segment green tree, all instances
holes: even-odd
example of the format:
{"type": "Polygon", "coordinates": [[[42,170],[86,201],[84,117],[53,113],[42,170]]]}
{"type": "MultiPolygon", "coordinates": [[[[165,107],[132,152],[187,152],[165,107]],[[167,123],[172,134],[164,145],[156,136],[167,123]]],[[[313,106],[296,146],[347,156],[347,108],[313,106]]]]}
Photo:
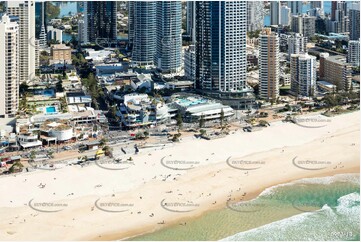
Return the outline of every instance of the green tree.
{"type": "Polygon", "coordinates": [[[54,19],[58,17],[60,13],[60,7],[54,5],[50,2],[48,2],[50,1],[46,2],[46,15],[47,19],[54,19]]]}

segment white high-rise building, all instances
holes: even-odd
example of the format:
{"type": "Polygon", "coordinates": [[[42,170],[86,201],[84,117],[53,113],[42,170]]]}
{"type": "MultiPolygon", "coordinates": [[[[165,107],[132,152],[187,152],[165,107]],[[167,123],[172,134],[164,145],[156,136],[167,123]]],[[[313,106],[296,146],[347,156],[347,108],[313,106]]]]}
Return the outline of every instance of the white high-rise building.
{"type": "Polygon", "coordinates": [[[306,44],[307,46],[307,38],[303,36],[304,35],[298,33],[294,33],[292,36],[287,39],[288,47],[288,58],[289,60],[292,54],[296,54],[307,53],[306,44]]]}
{"type": "Polygon", "coordinates": [[[19,104],[19,37],[19,25],[15,22],[11,22],[9,16],[5,14],[2,17],[0,24],[0,52],[2,56],[0,63],[0,118],[4,118],[15,117],[19,104]]]}
{"type": "Polygon", "coordinates": [[[263,11],[263,2],[261,1],[247,1],[247,31],[255,31],[261,29],[262,29],[264,20],[263,11]]]}
{"type": "Polygon", "coordinates": [[[281,22],[281,5],[280,1],[271,1],[270,5],[270,9],[271,25],[279,25],[281,22]]]}
{"type": "Polygon", "coordinates": [[[298,96],[313,97],[316,91],[316,82],[317,78],[316,69],[316,57],[305,54],[292,54],[290,62],[291,90],[294,94],[294,95],[298,96]]]}
{"type": "Polygon", "coordinates": [[[297,15],[292,16],[292,22],[291,26],[292,32],[303,34],[303,36],[311,38],[309,37],[311,37],[315,35],[315,25],[316,17],[305,15],[307,14],[302,14],[302,15],[295,16],[297,15]]]}
{"type": "Polygon", "coordinates": [[[165,74],[170,74],[172,75],[180,72],[183,66],[182,55],[182,1],[157,1],[156,4],[156,47],[154,59],[154,63],[159,71],[165,74]]]}
{"type": "Polygon", "coordinates": [[[287,5],[283,5],[281,8],[281,22],[280,24],[284,26],[290,26],[291,22],[291,10],[287,5]]]}
{"type": "Polygon", "coordinates": [[[132,41],[132,63],[139,66],[152,67],[154,66],[154,57],[156,52],[157,42],[157,23],[156,19],[157,15],[157,2],[149,2],[133,1],[128,3],[129,8],[132,14],[131,19],[132,35],[129,40],[132,41]]]}
{"type": "Polygon", "coordinates": [[[85,26],[84,19],[79,19],[78,22],[78,44],[80,45],[86,43],[86,30],[85,26]]]}
{"type": "Polygon", "coordinates": [[[35,76],[36,42],[35,35],[35,1],[8,1],[6,11],[8,15],[15,16],[19,16],[19,45],[20,57],[19,66],[20,82],[27,82],[33,79],[35,76]]]}
{"type": "Polygon", "coordinates": [[[259,90],[260,98],[275,101],[279,96],[279,38],[277,33],[271,32],[271,28],[264,28],[259,36],[259,90]]]}
{"type": "Polygon", "coordinates": [[[353,65],[354,66],[360,66],[360,41],[358,40],[359,41],[354,40],[350,40],[348,44],[348,51],[347,62],[353,65]]]}

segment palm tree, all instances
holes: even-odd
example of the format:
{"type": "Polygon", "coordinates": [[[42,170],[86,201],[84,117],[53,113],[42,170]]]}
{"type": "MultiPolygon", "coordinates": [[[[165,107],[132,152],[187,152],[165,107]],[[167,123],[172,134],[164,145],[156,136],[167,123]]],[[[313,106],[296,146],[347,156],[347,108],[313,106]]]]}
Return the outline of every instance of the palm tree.
{"type": "Polygon", "coordinates": [[[223,129],[224,115],[224,111],[222,107],[220,115],[220,121],[221,129],[223,129]]]}
{"type": "Polygon", "coordinates": [[[204,116],[202,115],[199,120],[199,128],[200,128],[204,127],[205,123],[204,116]]]}
{"type": "Polygon", "coordinates": [[[179,133],[183,126],[183,122],[182,117],[180,111],[178,111],[176,120],[177,122],[178,129],[178,133],[179,133]]]}
{"type": "Polygon", "coordinates": [[[112,157],[112,148],[108,146],[104,146],[102,150],[103,150],[106,156],[112,157]]]}
{"type": "Polygon", "coordinates": [[[32,161],[36,156],[36,152],[34,150],[30,152],[30,155],[29,157],[32,161]]]}

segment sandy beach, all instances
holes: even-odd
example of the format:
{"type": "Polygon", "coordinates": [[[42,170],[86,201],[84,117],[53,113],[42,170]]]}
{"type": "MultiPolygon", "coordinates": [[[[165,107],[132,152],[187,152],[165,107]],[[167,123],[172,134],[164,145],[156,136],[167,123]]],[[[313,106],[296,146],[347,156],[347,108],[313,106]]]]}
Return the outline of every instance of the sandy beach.
{"type": "Polygon", "coordinates": [[[183,138],[182,142],[167,148],[143,150],[137,155],[124,155],[123,160],[132,157],[130,164],[105,164],[84,166],[69,166],[51,171],[39,170],[32,172],[0,177],[0,240],[107,240],[122,239],[156,230],[177,223],[183,223],[208,211],[225,207],[227,202],[239,201],[253,198],[268,187],[308,177],[319,177],[345,173],[359,173],[360,167],[359,149],[360,145],[360,111],[329,118],[321,117],[329,121],[318,124],[305,121],[300,125],[290,123],[274,122],[270,126],[259,131],[247,133],[240,129],[224,138],[209,141],[192,137],[183,138]]]}

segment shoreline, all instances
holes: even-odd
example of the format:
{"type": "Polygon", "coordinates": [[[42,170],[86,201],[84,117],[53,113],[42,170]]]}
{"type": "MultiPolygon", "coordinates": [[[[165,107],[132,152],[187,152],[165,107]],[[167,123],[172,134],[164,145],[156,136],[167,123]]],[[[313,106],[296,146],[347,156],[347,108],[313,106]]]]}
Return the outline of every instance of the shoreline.
{"type": "MultiPolygon", "coordinates": [[[[281,185],[292,183],[306,178],[318,178],[333,177],[336,175],[360,175],[359,170],[355,169],[356,168],[352,168],[347,171],[347,170],[343,173],[334,172],[322,174],[319,176],[314,176],[304,177],[300,179],[286,181],[283,183],[275,184],[262,190],[255,191],[248,196],[248,194],[243,201],[249,201],[258,198],[262,193],[268,189],[276,186],[281,185]]],[[[128,241],[137,237],[138,237],[158,232],[159,230],[170,228],[177,225],[183,219],[176,219],[166,226],[160,229],[155,229],[151,231],[145,231],[140,229],[136,229],[128,232],[134,235],[127,237],[120,238],[112,235],[102,237],[102,241],[109,241],[113,240],[128,241]],[[142,231],[138,235],[136,231],[142,231]]],[[[212,208],[208,210],[201,214],[192,216],[191,221],[197,220],[205,214],[214,211],[226,209],[226,203],[221,204],[217,207],[212,208]]],[[[99,238],[87,238],[90,240],[99,240],[99,238]]],[[[236,200],[240,198],[242,197],[237,197],[236,200]]],[[[256,227],[251,229],[256,229],[256,227]]],[[[245,232],[244,230],[240,232],[245,232]]],[[[289,217],[283,218],[285,219],[289,217]]]]}
{"type": "Polygon", "coordinates": [[[321,177],[344,173],[359,173],[359,112],[334,117],[328,126],[317,129],[306,129],[293,124],[276,124],[259,132],[249,133],[237,132],[224,138],[209,141],[189,139],[165,150],[148,151],[152,155],[142,154],[134,157],[135,166],[127,170],[119,171],[112,171],[101,169],[97,166],[77,167],[72,166],[52,171],[5,177],[0,185],[0,196],[6,198],[0,203],[3,213],[0,223],[4,232],[0,234],[0,240],[27,240],[30,235],[32,240],[94,240],[129,239],[167,227],[177,223],[195,219],[210,211],[224,208],[228,195],[233,199],[251,199],[257,197],[261,192],[269,187],[309,177],[321,177]],[[38,213],[23,204],[33,198],[37,201],[62,201],[69,204],[68,208],[56,213],[38,213]],[[202,160],[198,167],[185,171],[171,170],[162,166],[158,161],[167,154],[175,159],[180,158],[186,160],[202,160]],[[94,208],[94,201],[101,198],[103,201],[131,203],[135,205],[129,211],[118,213],[106,213],[94,208]],[[194,211],[174,214],[164,209],[159,205],[163,198],[170,202],[191,201],[200,206],[194,211]],[[266,161],[259,169],[246,171],[233,168],[226,164],[225,159],[230,156],[251,161],[266,161]],[[295,156],[305,159],[325,161],[330,161],[329,165],[323,169],[313,171],[300,169],[291,163],[295,156]],[[48,184],[43,190],[35,186],[41,182],[48,184]],[[20,188],[6,191],[7,184],[20,188]],[[160,221],[165,221],[165,225],[158,225],[160,221]],[[67,193],[74,193],[68,197],[67,193]]]}
{"type": "MultiPolygon", "coordinates": [[[[141,236],[154,233],[160,230],[168,228],[175,226],[180,222],[185,219],[179,218],[180,219],[175,219],[165,226],[159,229],[155,229],[144,232],[144,227],[141,229],[135,229],[124,234],[110,234],[106,236],[102,236],[102,239],[91,237],[83,239],[88,240],[111,241],[115,240],[126,241],[141,236]],[[133,235],[127,236],[128,233],[133,235]],[[141,230],[143,232],[137,232],[141,230]]],[[[298,181],[305,178],[319,178],[332,177],[336,175],[345,174],[359,174],[359,169],[355,168],[351,168],[341,173],[335,172],[326,172],[322,174],[314,176],[303,177],[299,179],[293,180],[289,180],[282,183],[276,183],[268,187],[253,192],[245,197],[240,196],[235,198],[237,200],[241,198],[245,199],[242,201],[249,201],[258,197],[261,193],[269,188],[276,186],[290,183],[298,181]]],[[[226,202],[223,204],[219,204],[219,206],[211,208],[199,214],[193,215],[190,220],[191,221],[197,220],[200,217],[209,212],[219,210],[226,209],[226,202]]]]}

